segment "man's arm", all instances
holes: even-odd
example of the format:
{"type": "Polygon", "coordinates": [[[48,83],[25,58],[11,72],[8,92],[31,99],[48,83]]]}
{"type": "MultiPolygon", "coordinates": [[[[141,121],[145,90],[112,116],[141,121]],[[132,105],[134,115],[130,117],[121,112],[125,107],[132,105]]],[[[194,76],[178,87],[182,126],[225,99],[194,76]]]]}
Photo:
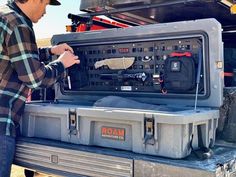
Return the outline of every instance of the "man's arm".
{"type": "Polygon", "coordinates": [[[66,67],[68,67],[76,63],[80,63],[78,61],[74,61],[79,58],[75,56],[70,52],[66,51],[56,60],[46,65],[40,62],[39,57],[37,46],[35,42],[35,38],[33,32],[26,26],[22,25],[22,26],[15,27],[9,38],[8,43],[8,51],[11,63],[18,75],[18,78],[23,82],[30,88],[45,87],[50,86],[56,82],[60,77],[64,71],[66,67]]]}

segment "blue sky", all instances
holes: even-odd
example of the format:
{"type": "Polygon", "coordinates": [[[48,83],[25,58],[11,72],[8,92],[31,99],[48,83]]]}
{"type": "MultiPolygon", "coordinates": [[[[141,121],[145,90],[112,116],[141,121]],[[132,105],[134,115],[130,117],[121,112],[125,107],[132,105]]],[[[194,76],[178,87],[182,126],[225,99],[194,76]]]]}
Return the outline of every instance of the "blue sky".
{"type": "MultiPolygon", "coordinates": [[[[53,34],[57,34],[66,33],[66,29],[65,26],[71,24],[71,20],[67,18],[68,13],[78,14],[81,12],[79,11],[80,5],[80,0],[58,0],[60,1],[62,5],[60,6],[47,6],[46,13],[40,20],[37,24],[34,24],[34,28],[37,40],[38,39],[47,38],[52,37],[53,34]]],[[[4,5],[7,1],[8,0],[0,0],[0,5],[4,5]]]]}

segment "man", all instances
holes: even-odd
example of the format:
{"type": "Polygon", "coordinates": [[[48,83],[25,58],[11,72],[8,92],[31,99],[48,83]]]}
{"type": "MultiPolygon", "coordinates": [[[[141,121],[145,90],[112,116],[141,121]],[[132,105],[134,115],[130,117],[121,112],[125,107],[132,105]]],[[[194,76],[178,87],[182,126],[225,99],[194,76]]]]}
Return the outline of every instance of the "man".
{"type": "Polygon", "coordinates": [[[43,49],[39,52],[37,47],[34,33],[32,23],[37,23],[40,18],[46,13],[46,5],[61,5],[57,0],[14,0],[13,2],[9,2],[7,5],[0,7],[0,177],[9,177],[15,151],[15,147],[16,127],[23,112],[25,104],[25,102],[29,89],[33,89],[39,87],[45,87],[50,86],[60,79],[63,75],[65,69],[75,64],[79,64],[78,57],[73,54],[73,49],[66,44],[55,46],[48,50],[47,49],[43,49]],[[50,54],[60,55],[58,59],[45,66],[44,64],[40,62],[39,57],[48,57],[50,54]]]}

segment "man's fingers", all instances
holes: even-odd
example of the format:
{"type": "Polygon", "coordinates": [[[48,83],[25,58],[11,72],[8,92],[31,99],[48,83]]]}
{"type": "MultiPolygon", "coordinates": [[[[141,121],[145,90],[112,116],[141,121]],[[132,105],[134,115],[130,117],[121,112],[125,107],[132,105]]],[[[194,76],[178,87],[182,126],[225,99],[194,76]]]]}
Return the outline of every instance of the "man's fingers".
{"type": "Polygon", "coordinates": [[[76,61],[79,57],[78,56],[74,56],[74,58],[76,61]]]}
{"type": "Polygon", "coordinates": [[[80,63],[79,57],[77,56],[73,57],[75,58],[75,63],[78,64],[80,63]]]}
{"type": "Polygon", "coordinates": [[[73,53],[74,53],[73,48],[71,47],[67,44],[65,44],[65,50],[69,51],[73,53]]]}
{"type": "Polygon", "coordinates": [[[75,60],[75,64],[79,64],[80,62],[80,60],[75,60]]]}

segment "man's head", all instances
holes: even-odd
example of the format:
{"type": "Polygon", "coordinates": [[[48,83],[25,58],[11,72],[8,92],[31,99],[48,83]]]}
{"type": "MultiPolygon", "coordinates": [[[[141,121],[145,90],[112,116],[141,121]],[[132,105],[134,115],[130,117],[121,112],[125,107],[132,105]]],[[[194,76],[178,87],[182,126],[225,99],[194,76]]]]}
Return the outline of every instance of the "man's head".
{"type": "Polygon", "coordinates": [[[23,12],[30,18],[33,23],[37,23],[41,17],[43,17],[44,14],[46,14],[46,9],[47,5],[60,5],[60,2],[56,0],[15,0],[16,3],[23,12]]]}
{"type": "Polygon", "coordinates": [[[51,0],[50,3],[50,5],[60,5],[61,3],[59,1],[55,0],[51,0]]]}
{"type": "MultiPolygon", "coordinates": [[[[61,3],[59,1],[55,0],[50,0],[50,5],[61,5],[61,3]]],[[[24,3],[28,1],[29,0],[15,0],[15,2],[17,2],[24,3]]]]}

